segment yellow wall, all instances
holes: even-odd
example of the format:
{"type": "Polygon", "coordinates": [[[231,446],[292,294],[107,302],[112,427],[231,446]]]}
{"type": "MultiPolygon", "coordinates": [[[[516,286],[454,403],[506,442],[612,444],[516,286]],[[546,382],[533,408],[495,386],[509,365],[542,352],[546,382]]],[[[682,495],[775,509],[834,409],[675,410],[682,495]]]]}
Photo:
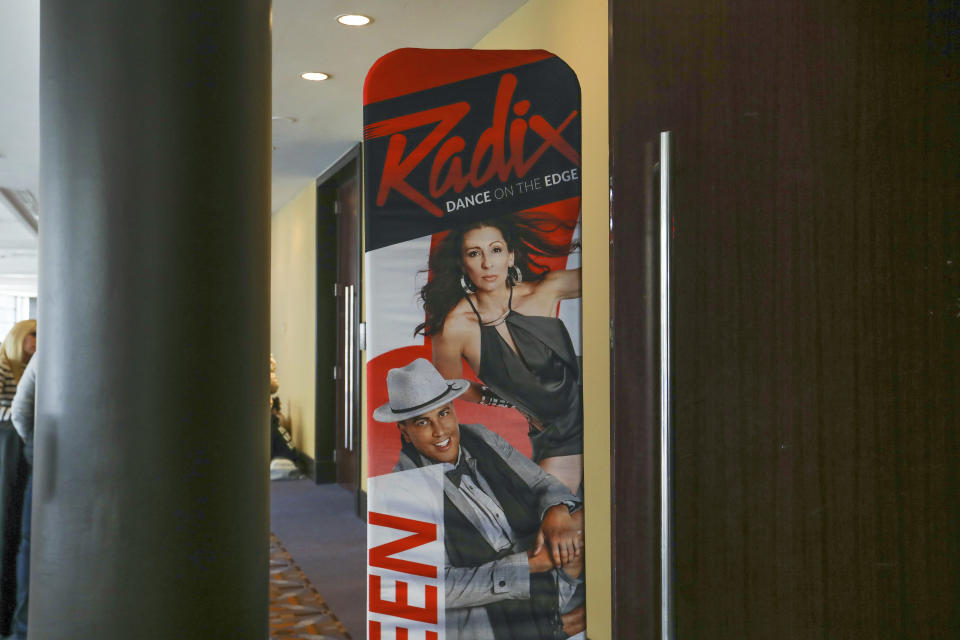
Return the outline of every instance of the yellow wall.
{"type": "Polygon", "coordinates": [[[608,196],[609,171],[608,156],[608,8],[606,0],[531,0],[481,40],[475,47],[483,49],[545,49],[561,57],[577,74],[582,87],[583,227],[583,350],[585,413],[585,499],[587,518],[588,632],[591,640],[610,640],[611,593],[610,513],[611,497],[610,473],[609,359],[608,196]]]}
{"type": "Polygon", "coordinates": [[[289,418],[295,447],[314,457],[315,433],[316,275],[316,186],[311,182],[294,200],[273,214],[271,226],[271,350],[278,364],[277,375],[280,385],[278,393],[285,415],[289,418]]]}

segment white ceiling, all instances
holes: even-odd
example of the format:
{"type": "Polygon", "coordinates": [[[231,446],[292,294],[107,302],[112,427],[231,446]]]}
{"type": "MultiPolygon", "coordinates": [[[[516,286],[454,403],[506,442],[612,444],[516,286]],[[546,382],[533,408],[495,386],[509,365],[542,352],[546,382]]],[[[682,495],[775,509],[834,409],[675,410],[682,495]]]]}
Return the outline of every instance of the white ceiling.
{"type": "MultiPolygon", "coordinates": [[[[393,49],[409,46],[431,48],[468,48],[527,1],[523,0],[273,0],[273,114],[291,119],[274,119],[273,127],[272,208],[275,212],[361,139],[362,123],[362,88],[364,75],[375,60],[393,49]],[[342,13],[363,13],[375,19],[370,26],[355,28],[341,26],[334,18],[342,13]],[[320,83],[301,80],[300,73],[321,70],[332,78],[320,83]]],[[[0,5],[0,188],[38,193],[39,141],[39,2],[35,0],[1,0],[0,5]]],[[[0,294],[36,295],[36,237],[0,196],[0,294]]],[[[42,202],[39,214],[42,229],[42,202]]]]}

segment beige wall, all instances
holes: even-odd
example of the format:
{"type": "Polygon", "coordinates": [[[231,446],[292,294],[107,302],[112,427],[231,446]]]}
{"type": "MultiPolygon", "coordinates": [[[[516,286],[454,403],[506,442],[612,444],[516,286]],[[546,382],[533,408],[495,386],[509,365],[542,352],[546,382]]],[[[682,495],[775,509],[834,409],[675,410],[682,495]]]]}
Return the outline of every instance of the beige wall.
{"type": "Polygon", "coordinates": [[[316,188],[311,181],[294,200],[273,214],[271,228],[271,350],[278,364],[279,394],[285,415],[289,418],[294,442],[298,449],[314,458],[316,318],[316,188]]]}
{"type": "Polygon", "coordinates": [[[591,640],[610,640],[611,634],[610,474],[609,360],[608,195],[608,68],[607,64],[608,8],[606,0],[531,0],[479,42],[476,49],[545,49],[565,60],[578,75],[582,89],[583,227],[583,331],[585,419],[585,497],[587,520],[588,629],[591,640]]]}

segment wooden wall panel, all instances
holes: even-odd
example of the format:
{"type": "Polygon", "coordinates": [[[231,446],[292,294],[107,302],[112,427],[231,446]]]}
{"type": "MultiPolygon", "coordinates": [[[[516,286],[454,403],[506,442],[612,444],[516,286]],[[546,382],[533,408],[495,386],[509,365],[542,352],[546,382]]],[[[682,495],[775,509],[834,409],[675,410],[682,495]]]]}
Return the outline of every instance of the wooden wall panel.
{"type": "MultiPolygon", "coordinates": [[[[960,19],[954,3],[725,0],[660,3],[611,0],[614,331],[614,441],[623,446],[654,446],[631,432],[630,386],[653,381],[624,371],[656,347],[643,330],[654,305],[644,296],[623,295],[644,259],[643,189],[641,143],[665,129],[674,131],[673,378],[676,637],[680,638],[960,638],[960,515],[957,430],[960,316],[957,219],[960,214],[960,19]]],[[[622,470],[630,453],[614,449],[616,504],[640,476],[622,470]]],[[[659,598],[643,574],[632,588],[622,573],[615,587],[631,597],[659,598]]],[[[642,549],[633,569],[648,570],[656,555],[642,549]]],[[[655,509],[635,504],[633,516],[656,522],[655,509]]],[[[643,606],[636,615],[616,610],[623,620],[655,614],[643,606]]],[[[621,522],[614,535],[635,531],[621,522]]],[[[652,454],[636,449],[639,462],[652,454]]]]}

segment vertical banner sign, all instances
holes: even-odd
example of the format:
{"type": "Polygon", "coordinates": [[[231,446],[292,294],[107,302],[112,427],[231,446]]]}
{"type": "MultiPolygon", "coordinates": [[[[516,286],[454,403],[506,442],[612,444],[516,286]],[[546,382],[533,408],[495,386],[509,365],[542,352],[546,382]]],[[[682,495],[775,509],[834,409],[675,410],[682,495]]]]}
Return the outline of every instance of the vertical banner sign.
{"type": "Polygon", "coordinates": [[[368,639],[375,640],[552,640],[585,637],[583,521],[583,410],[581,385],[580,276],[581,131],[580,88],[574,72],[549,52],[401,49],[379,59],[368,74],[364,89],[365,251],[367,344],[368,594],[368,639]]]}

